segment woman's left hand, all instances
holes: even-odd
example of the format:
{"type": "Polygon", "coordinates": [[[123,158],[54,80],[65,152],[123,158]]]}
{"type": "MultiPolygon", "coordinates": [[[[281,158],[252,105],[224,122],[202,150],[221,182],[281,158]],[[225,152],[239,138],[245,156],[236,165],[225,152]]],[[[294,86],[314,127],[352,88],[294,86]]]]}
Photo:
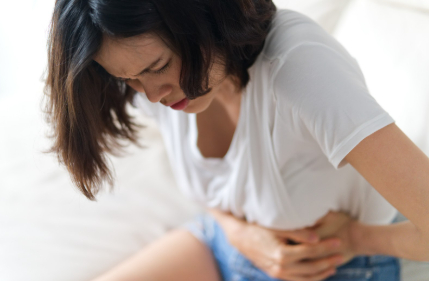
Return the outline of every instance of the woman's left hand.
{"type": "Polygon", "coordinates": [[[342,243],[338,250],[341,252],[344,257],[344,261],[341,263],[343,264],[347,263],[357,255],[357,253],[354,241],[355,237],[353,235],[356,229],[360,225],[358,221],[353,219],[345,213],[339,212],[329,211],[326,215],[318,220],[314,226],[309,228],[317,232],[321,239],[322,240],[326,238],[337,237],[341,239],[342,243]]]}

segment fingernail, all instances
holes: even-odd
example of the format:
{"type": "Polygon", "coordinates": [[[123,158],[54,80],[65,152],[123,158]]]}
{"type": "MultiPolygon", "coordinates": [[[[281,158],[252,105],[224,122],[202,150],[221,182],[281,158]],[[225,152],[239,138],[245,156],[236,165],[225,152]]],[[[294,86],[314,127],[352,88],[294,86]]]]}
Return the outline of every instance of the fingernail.
{"type": "Polygon", "coordinates": [[[343,263],[343,258],[340,258],[336,260],[335,263],[337,265],[339,265],[343,263]]]}
{"type": "Polygon", "coordinates": [[[333,241],[332,240],[331,245],[334,247],[339,247],[341,245],[341,241],[337,240],[333,241]]]}

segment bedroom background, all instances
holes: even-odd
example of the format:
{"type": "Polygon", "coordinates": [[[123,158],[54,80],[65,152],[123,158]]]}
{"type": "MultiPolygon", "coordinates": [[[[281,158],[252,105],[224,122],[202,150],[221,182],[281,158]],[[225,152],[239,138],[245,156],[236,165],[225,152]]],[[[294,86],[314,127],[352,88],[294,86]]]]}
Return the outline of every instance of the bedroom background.
{"type": "MultiPolygon", "coordinates": [[[[176,190],[160,136],[154,123],[141,116],[137,118],[148,126],[143,132],[142,143],[148,146],[147,150],[129,146],[123,158],[111,157],[117,175],[114,193],[102,192],[96,202],[90,202],[73,187],[64,168],[58,165],[55,156],[41,153],[49,147],[50,140],[45,137],[47,130],[41,110],[43,83],[42,79],[46,63],[46,43],[48,26],[54,4],[53,0],[0,1],[0,280],[11,281],[68,281],[89,280],[115,265],[170,229],[183,223],[201,211],[200,207],[189,201],[176,190]]],[[[295,9],[313,18],[338,39],[358,61],[361,66],[372,94],[396,121],[397,125],[429,156],[429,0],[276,0],[277,7],[295,9]]],[[[429,263],[402,260],[402,276],[404,281],[429,281],[429,263]]]]}

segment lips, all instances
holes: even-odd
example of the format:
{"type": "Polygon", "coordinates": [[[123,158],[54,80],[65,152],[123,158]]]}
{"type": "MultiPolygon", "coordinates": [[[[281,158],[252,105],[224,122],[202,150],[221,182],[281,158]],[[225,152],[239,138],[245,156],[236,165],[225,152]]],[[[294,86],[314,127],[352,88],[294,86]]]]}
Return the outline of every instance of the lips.
{"type": "Polygon", "coordinates": [[[178,102],[171,105],[169,106],[173,109],[178,110],[182,110],[187,107],[187,106],[189,102],[190,101],[186,98],[183,99],[178,102]]]}

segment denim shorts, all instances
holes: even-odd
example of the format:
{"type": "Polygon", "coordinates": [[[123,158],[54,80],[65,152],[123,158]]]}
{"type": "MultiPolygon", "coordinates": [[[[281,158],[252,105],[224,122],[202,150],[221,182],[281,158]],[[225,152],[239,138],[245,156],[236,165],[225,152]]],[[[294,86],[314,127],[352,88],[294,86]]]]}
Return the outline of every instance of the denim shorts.
{"type": "MultiPolygon", "coordinates": [[[[209,247],[215,259],[223,281],[282,281],[279,279],[272,278],[256,267],[246,258],[237,251],[234,247],[230,245],[221,228],[213,217],[207,214],[199,216],[193,221],[183,226],[188,230],[196,237],[209,247]]],[[[325,281],[400,281],[400,264],[398,258],[389,256],[379,255],[374,256],[358,256],[347,263],[337,268],[335,275],[328,277],[325,281]]]]}

